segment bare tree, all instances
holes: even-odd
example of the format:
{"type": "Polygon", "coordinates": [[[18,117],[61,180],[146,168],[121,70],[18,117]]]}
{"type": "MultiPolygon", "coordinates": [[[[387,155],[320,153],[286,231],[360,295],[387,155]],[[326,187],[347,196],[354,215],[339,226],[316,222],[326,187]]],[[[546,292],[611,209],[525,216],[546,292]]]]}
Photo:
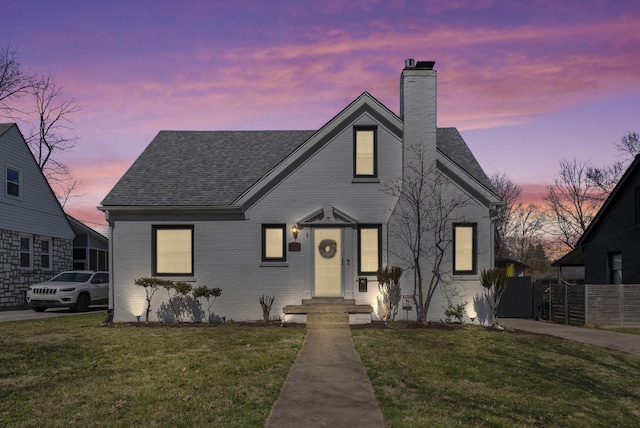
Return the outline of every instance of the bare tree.
{"type": "Polygon", "coordinates": [[[11,103],[30,92],[35,82],[34,76],[24,72],[19,62],[16,49],[11,46],[11,43],[5,46],[0,47],[0,117],[13,118],[17,109],[11,103]]]}
{"type": "Polygon", "coordinates": [[[518,208],[512,215],[512,229],[508,239],[508,246],[511,256],[517,260],[525,262],[528,254],[529,248],[539,242],[543,233],[544,219],[544,214],[537,205],[531,204],[525,207],[521,205],[518,208]]]}
{"type": "Polygon", "coordinates": [[[77,141],[77,136],[73,135],[70,123],[69,116],[79,111],[79,107],[74,98],[64,99],[62,93],[63,87],[55,83],[49,75],[42,77],[38,82],[34,84],[30,93],[34,106],[34,112],[29,117],[37,116],[37,127],[32,126],[31,131],[26,139],[41,169],[56,193],[63,206],[71,195],[76,189],[78,184],[71,174],[68,166],[59,159],[58,155],[73,149],[77,141]]]}
{"type": "Polygon", "coordinates": [[[613,143],[619,157],[622,157],[622,160],[613,162],[611,165],[607,165],[603,167],[589,167],[587,173],[587,177],[606,194],[610,193],[617,184],[636,155],[640,154],[640,135],[635,132],[629,132],[621,138],[620,142],[613,143]]]}
{"type": "Polygon", "coordinates": [[[25,124],[22,129],[30,129],[26,140],[46,178],[63,206],[78,186],[77,181],[73,178],[67,165],[62,162],[59,155],[73,149],[78,139],[72,133],[69,117],[81,109],[73,98],[64,99],[62,92],[63,87],[55,83],[50,75],[37,77],[24,71],[19,62],[16,49],[8,43],[6,47],[0,47],[0,117],[5,117],[25,124]]]}
{"type": "Polygon", "coordinates": [[[444,262],[452,243],[452,223],[463,219],[456,216],[461,208],[470,202],[469,196],[453,186],[447,177],[436,169],[434,160],[428,160],[425,151],[421,146],[409,147],[414,161],[408,163],[408,173],[402,178],[392,182],[383,184],[383,192],[398,197],[398,202],[390,220],[390,234],[400,242],[402,248],[395,248],[391,251],[414,272],[414,297],[417,292],[418,321],[423,322],[427,320],[428,311],[435,292],[445,281],[444,277],[447,273],[444,262]],[[425,277],[429,278],[425,288],[425,277]]]}
{"type": "Polygon", "coordinates": [[[510,255],[506,243],[507,238],[512,232],[513,223],[512,218],[514,211],[521,209],[523,205],[519,202],[522,192],[522,188],[515,183],[503,173],[497,172],[489,178],[498,195],[505,204],[496,208],[494,216],[495,242],[495,253],[497,257],[506,257],[510,255]]]}
{"type": "Polygon", "coordinates": [[[575,159],[571,160],[564,159],[560,161],[560,170],[552,185],[547,186],[547,194],[544,199],[549,217],[549,224],[553,227],[550,231],[557,241],[570,249],[574,249],[577,242],[584,232],[602,204],[606,195],[601,187],[588,177],[588,172],[590,165],[586,162],[581,162],[575,159]]]}
{"type": "Polygon", "coordinates": [[[619,154],[625,156],[631,161],[636,155],[640,154],[640,135],[636,132],[629,132],[622,137],[620,142],[614,143],[614,146],[619,154]]]}

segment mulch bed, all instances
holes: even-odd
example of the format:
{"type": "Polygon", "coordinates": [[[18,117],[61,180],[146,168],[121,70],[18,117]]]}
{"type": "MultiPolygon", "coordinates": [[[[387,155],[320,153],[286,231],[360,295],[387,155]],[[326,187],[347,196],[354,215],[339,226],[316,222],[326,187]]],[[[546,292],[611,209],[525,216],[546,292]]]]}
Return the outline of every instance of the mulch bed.
{"type": "MultiPolygon", "coordinates": [[[[301,323],[286,323],[282,324],[277,320],[266,322],[257,320],[255,321],[232,321],[224,323],[201,323],[185,322],[179,323],[151,322],[147,323],[143,321],[139,322],[131,322],[123,323],[133,327],[150,328],[166,327],[179,328],[210,328],[219,327],[225,325],[234,325],[246,327],[279,328],[306,328],[305,324],[301,323]]],[[[409,329],[419,329],[430,330],[451,331],[467,329],[469,326],[465,324],[437,322],[429,322],[425,323],[414,321],[397,321],[386,323],[379,321],[372,321],[371,323],[350,325],[350,330],[377,329],[402,330],[409,329]]],[[[491,327],[482,327],[486,331],[492,331],[499,332],[504,331],[491,327]]]]}

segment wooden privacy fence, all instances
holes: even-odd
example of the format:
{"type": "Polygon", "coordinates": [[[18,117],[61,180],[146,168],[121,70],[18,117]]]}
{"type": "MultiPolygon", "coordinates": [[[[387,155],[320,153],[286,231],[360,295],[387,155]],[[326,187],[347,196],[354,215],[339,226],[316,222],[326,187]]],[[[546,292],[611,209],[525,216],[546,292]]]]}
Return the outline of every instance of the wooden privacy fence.
{"type": "Polygon", "coordinates": [[[627,327],[640,327],[640,284],[607,284],[603,285],[588,284],[584,285],[554,285],[550,287],[550,320],[555,323],[583,326],[587,324],[602,327],[622,328],[627,327]]]}

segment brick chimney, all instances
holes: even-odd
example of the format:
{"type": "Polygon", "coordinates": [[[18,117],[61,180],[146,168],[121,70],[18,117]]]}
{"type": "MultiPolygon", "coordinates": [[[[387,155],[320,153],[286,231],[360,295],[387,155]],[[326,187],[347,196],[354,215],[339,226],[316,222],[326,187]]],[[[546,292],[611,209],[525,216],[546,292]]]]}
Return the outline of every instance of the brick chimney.
{"type": "Polygon", "coordinates": [[[428,168],[436,158],[436,98],[437,93],[436,86],[436,72],[433,68],[435,61],[416,61],[412,59],[407,59],[400,80],[400,117],[403,121],[404,166],[408,165],[415,158],[415,154],[410,147],[421,144],[425,152],[428,168]]]}

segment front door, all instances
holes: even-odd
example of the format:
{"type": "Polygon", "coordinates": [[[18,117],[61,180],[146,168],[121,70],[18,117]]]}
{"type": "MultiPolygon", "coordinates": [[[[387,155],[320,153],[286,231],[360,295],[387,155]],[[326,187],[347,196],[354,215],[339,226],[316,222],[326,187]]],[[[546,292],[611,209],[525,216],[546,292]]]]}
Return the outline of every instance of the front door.
{"type": "Polygon", "coordinates": [[[314,280],[315,296],[342,296],[342,229],[338,228],[313,228],[314,246],[314,280]]]}

